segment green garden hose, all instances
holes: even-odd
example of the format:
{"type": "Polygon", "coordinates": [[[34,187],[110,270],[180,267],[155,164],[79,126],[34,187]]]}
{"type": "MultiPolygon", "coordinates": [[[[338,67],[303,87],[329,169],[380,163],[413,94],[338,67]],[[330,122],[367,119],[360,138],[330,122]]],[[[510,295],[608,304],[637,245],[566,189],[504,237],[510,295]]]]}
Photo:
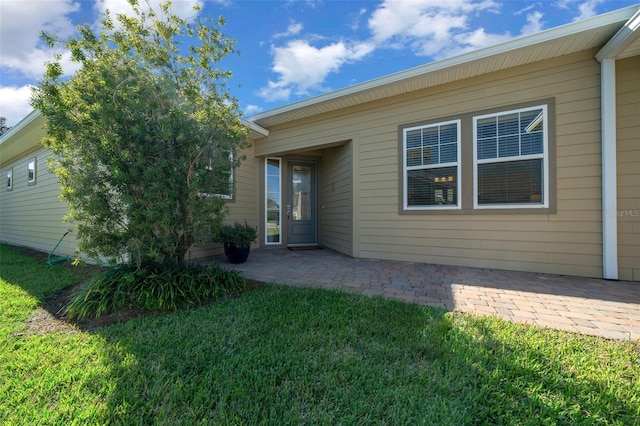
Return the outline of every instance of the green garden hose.
{"type": "Polygon", "coordinates": [[[49,265],[54,265],[58,263],[72,260],[69,257],[65,256],[52,257],[53,254],[64,238],[70,231],[67,231],[60,239],[56,245],[51,252],[50,252],[46,263],[49,265]]]}

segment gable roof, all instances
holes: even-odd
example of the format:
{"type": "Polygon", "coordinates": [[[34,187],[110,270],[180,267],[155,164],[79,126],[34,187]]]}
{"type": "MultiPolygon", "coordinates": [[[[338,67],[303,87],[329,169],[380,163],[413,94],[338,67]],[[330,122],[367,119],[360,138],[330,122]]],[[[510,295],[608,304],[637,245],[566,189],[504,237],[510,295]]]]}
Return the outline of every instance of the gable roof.
{"type": "MultiPolygon", "coordinates": [[[[496,45],[424,65],[293,103],[251,116],[247,120],[266,128],[276,125],[378,100],[486,74],[603,46],[640,10],[640,5],[636,5],[584,20],[572,23],[531,35],[518,38],[496,45]]],[[[637,38],[624,48],[630,52],[640,52],[640,42],[637,38]]]]}

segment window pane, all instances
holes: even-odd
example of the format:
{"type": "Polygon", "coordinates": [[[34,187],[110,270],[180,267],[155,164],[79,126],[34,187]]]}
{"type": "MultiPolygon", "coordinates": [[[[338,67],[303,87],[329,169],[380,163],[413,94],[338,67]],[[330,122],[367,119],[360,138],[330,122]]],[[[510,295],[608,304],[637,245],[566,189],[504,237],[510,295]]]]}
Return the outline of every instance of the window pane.
{"type": "Polygon", "coordinates": [[[406,148],[408,149],[421,147],[422,143],[422,133],[421,129],[417,129],[417,130],[408,131],[406,134],[406,148]]]}
{"type": "Polygon", "coordinates": [[[457,167],[453,167],[437,168],[407,171],[407,205],[411,207],[420,206],[457,205],[457,167]]]}
{"type": "Polygon", "coordinates": [[[266,225],[266,239],[267,243],[279,243],[281,234],[280,212],[281,206],[281,192],[280,159],[267,159],[266,175],[266,203],[265,207],[266,225]]]}
{"type": "Polygon", "coordinates": [[[500,137],[498,141],[498,151],[499,157],[505,157],[516,156],[520,155],[519,152],[519,135],[512,135],[505,137],[500,137]]]}
{"type": "Polygon", "coordinates": [[[497,141],[494,137],[493,139],[487,139],[479,140],[477,145],[478,153],[478,159],[484,159],[497,158],[497,141]]]}
{"type": "Polygon", "coordinates": [[[519,134],[519,114],[515,113],[516,114],[511,114],[503,115],[498,117],[498,136],[504,136],[516,134],[519,134]]]}
{"type": "Polygon", "coordinates": [[[521,155],[539,154],[543,153],[543,132],[537,132],[535,133],[526,133],[522,134],[521,139],[521,155]]]}
{"type": "Polygon", "coordinates": [[[423,158],[422,156],[423,165],[431,165],[440,163],[439,158],[439,150],[438,146],[433,146],[435,147],[425,147],[423,150],[423,158]]]}
{"type": "Polygon", "coordinates": [[[528,160],[478,165],[478,204],[482,205],[491,204],[541,204],[543,199],[542,193],[543,183],[543,159],[528,160]]]}
{"type": "Polygon", "coordinates": [[[535,109],[537,110],[526,111],[521,113],[521,133],[530,132],[538,132],[543,130],[543,122],[542,118],[543,110],[541,109],[535,109]],[[535,125],[530,128],[528,127],[535,121],[535,125]]]}
{"type": "Polygon", "coordinates": [[[430,146],[437,145],[439,140],[438,129],[438,127],[433,127],[429,128],[423,129],[423,145],[426,146],[430,146]]]}
{"type": "Polygon", "coordinates": [[[495,138],[497,137],[497,132],[496,117],[491,117],[489,118],[479,119],[477,122],[477,135],[478,139],[482,139],[495,138]]]}
{"type": "Polygon", "coordinates": [[[292,167],[292,210],[292,220],[295,221],[312,220],[311,204],[311,167],[307,166],[296,165],[292,167]]]}
{"type": "Polygon", "coordinates": [[[418,149],[408,149],[406,155],[407,156],[406,161],[406,166],[408,167],[417,166],[421,166],[422,164],[422,157],[421,159],[422,152],[421,148],[416,148],[418,149]]]}
{"type": "Polygon", "coordinates": [[[446,163],[457,162],[457,143],[450,143],[441,145],[440,150],[440,163],[446,163]]]}
{"type": "Polygon", "coordinates": [[[456,143],[458,138],[457,129],[457,124],[451,124],[445,125],[440,127],[440,144],[451,143],[456,143]]]}

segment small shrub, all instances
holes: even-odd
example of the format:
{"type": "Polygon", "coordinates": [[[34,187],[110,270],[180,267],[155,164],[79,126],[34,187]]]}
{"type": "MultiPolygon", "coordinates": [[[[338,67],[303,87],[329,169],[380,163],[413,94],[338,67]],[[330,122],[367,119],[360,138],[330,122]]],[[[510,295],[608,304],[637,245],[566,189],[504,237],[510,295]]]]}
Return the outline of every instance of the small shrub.
{"type": "Polygon", "coordinates": [[[219,230],[214,239],[217,242],[224,244],[232,245],[238,248],[246,248],[251,246],[251,243],[255,241],[257,237],[257,229],[249,225],[246,222],[243,224],[237,222],[232,225],[224,224],[219,230]]]}
{"type": "Polygon", "coordinates": [[[64,312],[71,318],[78,319],[91,316],[97,317],[117,310],[126,306],[136,307],[148,310],[176,310],[180,307],[198,305],[209,300],[214,300],[226,295],[239,294],[245,287],[246,283],[238,272],[225,270],[217,266],[183,265],[152,262],[146,262],[139,267],[128,264],[118,265],[95,276],[77,290],[64,312]]]}

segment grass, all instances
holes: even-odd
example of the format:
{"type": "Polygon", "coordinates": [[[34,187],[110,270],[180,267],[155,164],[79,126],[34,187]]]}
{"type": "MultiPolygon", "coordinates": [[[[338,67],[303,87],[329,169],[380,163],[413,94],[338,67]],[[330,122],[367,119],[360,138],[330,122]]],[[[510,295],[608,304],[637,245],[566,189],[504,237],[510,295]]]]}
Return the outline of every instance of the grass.
{"type": "Polygon", "coordinates": [[[174,313],[141,318],[92,332],[63,332],[47,335],[18,335],[34,308],[53,292],[78,280],[73,271],[39,264],[0,245],[0,424],[330,424],[620,424],[637,424],[640,413],[640,354],[633,342],[614,342],[479,317],[334,291],[266,285],[237,298],[174,313]]]}

